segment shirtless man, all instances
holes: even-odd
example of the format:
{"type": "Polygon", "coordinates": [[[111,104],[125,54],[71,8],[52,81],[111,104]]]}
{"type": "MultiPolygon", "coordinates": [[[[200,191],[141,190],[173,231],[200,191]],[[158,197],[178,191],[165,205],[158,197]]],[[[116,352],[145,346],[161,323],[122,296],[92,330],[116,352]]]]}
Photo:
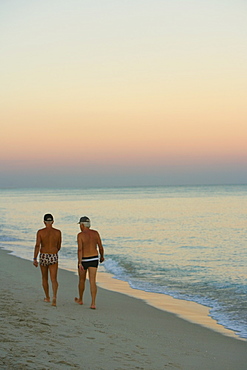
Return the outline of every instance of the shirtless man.
{"type": "Polygon", "coordinates": [[[78,265],[79,283],[78,287],[79,291],[79,298],[75,298],[75,302],[82,305],[83,303],[83,295],[85,287],[85,283],[87,272],[88,271],[89,276],[90,290],[92,299],[90,308],[95,310],[96,306],[95,304],[97,291],[96,281],[96,277],[98,262],[102,263],[104,260],[104,251],[99,233],[95,230],[90,230],[90,219],[85,216],[80,218],[79,222],[81,231],[77,236],[78,250],[78,265]],[[98,253],[99,249],[100,259],[98,253]]]}
{"type": "Polygon", "coordinates": [[[36,238],[36,242],[34,252],[33,265],[38,268],[38,264],[37,257],[39,253],[39,261],[42,277],[42,284],[45,294],[44,302],[50,302],[49,290],[48,277],[48,271],[49,271],[52,284],[53,296],[52,302],[52,306],[56,306],[56,302],[58,285],[57,279],[58,263],[58,252],[61,247],[62,236],[61,238],[61,231],[52,227],[53,222],[54,222],[52,214],[44,214],[44,220],[45,228],[38,230],[36,238]]]}

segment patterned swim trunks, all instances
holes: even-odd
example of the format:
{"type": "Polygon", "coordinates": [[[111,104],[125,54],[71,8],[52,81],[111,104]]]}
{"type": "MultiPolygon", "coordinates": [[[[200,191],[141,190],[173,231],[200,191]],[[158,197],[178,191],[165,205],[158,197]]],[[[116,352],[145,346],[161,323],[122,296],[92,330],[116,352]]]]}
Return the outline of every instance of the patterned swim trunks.
{"type": "Polygon", "coordinates": [[[44,253],[40,253],[39,258],[39,262],[41,266],[47,266],[52,265],[58,263],[58,254],[52,254],[44,253]]]}

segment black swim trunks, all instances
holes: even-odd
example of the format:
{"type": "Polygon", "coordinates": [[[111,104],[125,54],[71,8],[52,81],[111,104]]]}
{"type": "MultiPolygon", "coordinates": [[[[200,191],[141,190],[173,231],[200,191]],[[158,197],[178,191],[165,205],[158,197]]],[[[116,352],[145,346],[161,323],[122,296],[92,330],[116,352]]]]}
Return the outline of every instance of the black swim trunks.
{"type": "Polygon", "coordinates": [[[97,256],[93,256],[91,257],[86,257],[82,258],[82,262],[81,262],[84,269],[85,271],[86,269],[87,271],[88,267],[93,267],[97,268],[99,263],[99,257],[97,256]]]}

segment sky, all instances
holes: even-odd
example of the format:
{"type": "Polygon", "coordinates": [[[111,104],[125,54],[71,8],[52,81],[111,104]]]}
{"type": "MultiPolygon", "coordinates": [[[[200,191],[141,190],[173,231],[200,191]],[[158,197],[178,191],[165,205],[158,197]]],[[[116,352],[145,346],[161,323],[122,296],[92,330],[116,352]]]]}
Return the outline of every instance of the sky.
{"type": "Polygon", "coordinates": [[[247,3],[243,0],[33,0],[1,0],[0,5],[0,46],[1,50],[0,85],[0,125],[1,129],[0,162],[0,187],[77,187],[221,184],[247,184],[247,3]]]}

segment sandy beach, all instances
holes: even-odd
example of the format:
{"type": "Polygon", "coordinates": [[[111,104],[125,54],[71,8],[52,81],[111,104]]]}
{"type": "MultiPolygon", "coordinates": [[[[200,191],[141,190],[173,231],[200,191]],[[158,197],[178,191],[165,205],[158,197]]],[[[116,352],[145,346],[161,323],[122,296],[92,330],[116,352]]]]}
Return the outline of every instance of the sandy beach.
{"type": "Polygon", "coordinates": [[[1,285],[0,308],[1,325],[0,336],[1,343],[0,352],[0,369],[68,369],[72,368],[93,370],[104,369],[166,369],[245,370],[247,361],[247,342],[227,336],[198,324],[191,323],[171,313],[160,310],[147,304],[143,300],[134,298],[124,294],[110,291],[102,288],[98,288],[97,309],[92,311],[89,307],[90,301],[89,290],[87,285],[83,307],[73,302],[77,292],[77,286],[78,280],[74,273],[59,268],[59,287],[57,307],[53,307],[47,303],[43,302],[40,271],[33,266],[31,261],[24,260],[11,255],[7,251],[0,249],[0,269],[1,285]]]}

